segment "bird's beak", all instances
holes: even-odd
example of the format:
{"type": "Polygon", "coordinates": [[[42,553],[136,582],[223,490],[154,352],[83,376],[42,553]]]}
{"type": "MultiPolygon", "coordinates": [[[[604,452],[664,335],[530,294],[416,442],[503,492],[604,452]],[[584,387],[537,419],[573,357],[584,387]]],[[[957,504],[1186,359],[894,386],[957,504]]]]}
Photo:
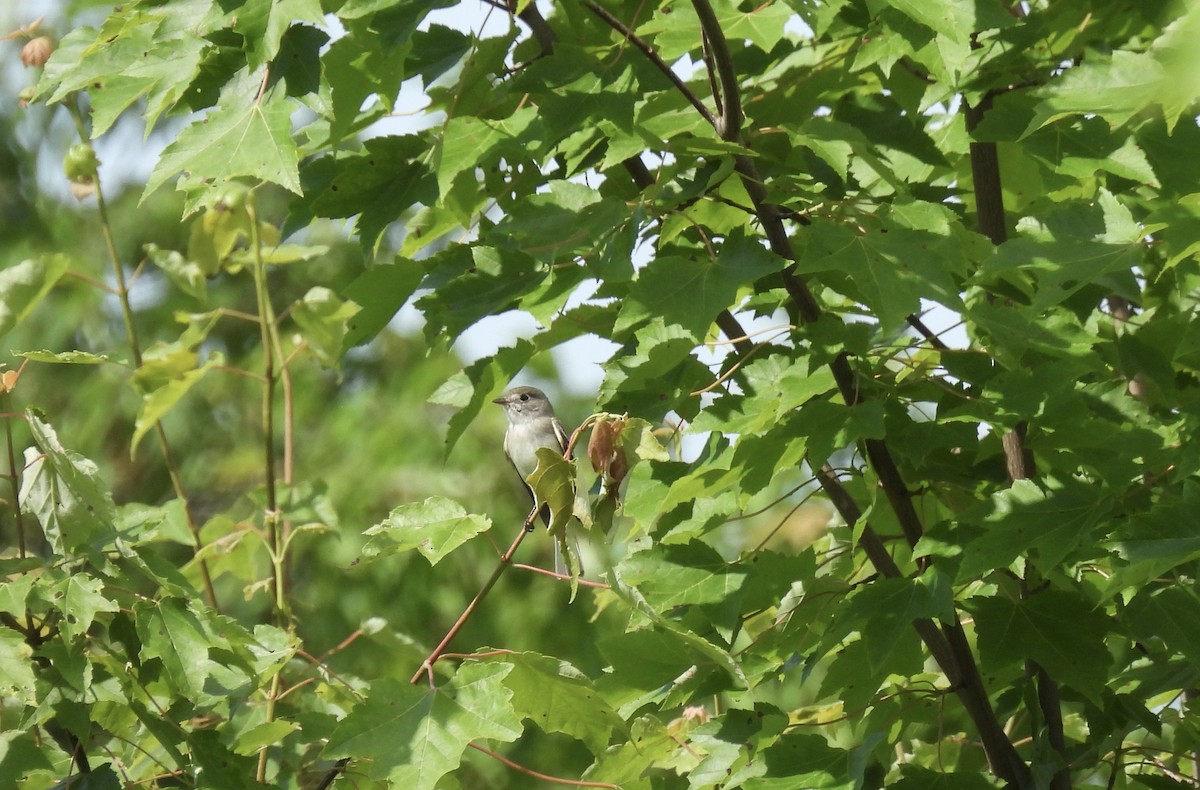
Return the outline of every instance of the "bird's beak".
{"type": "Polygon", "coordinates": [[[499,397],[492,400],[491,402],[495,404],[501,405],[505,405],[506,401],[505,397],[499,397]]]}

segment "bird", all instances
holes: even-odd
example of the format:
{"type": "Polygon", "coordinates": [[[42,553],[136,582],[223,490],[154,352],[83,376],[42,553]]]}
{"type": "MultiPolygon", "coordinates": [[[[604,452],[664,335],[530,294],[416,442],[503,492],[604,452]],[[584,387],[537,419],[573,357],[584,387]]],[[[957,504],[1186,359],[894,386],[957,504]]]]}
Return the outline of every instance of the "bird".
{"type": "MultiPolygon", "coordinates": [[[[529,386],[516,386],[506,391],[492,402],[502,407],[509,424],[504,437],[505,455],[517,473],[536,504],[537,498],[526,480],[538,467],[537,451],[541,448],[548,448],[565,456],[568,446],[568,435],[556,416],[550,400],[541,389],[529,386]]],[[[560,541],[555,542],[555,569],[562,574],[565,567],[561,557],[560,541]]],[[[548,529],[551,523],[551,511],[544,503],[539,512],[540,517],[548,529]]]]}

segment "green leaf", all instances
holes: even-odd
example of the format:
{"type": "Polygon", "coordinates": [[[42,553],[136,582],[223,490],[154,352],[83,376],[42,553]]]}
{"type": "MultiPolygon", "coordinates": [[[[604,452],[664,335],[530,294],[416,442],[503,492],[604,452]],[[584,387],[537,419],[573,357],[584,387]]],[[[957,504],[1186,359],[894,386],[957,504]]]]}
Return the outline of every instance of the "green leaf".
{"type": "Polygon", "coordinates": [[[37,86],[38,94],[51,103],[67,101],[74,92],[86,91],[91,102],[92,139],[100,138],[122,114],[140,98],[145,98],[148,126],[182,99],[199,72],[202,60],[214,48],[177,4],[170,9],[134,5],[117,9],[100,31],[87,26],[73,31],[65,37],[47,65],[37,86]]]}
{"type": "Polygon", "coordinates": [[[305,165],[302,173],[304,196],[291,207],[288,229],[302,227],[314,217],[341,218],[358,217],[356,225],[362,244],[369,249],[374,247],[387,227],[418,205],[436,204],[436,182],[426,163],[428,143],[424,138],[414,135],[373,138],[364,142],[362,151],[326,156],[305,165]]]}
{"type": "Polygon", "coordinates": [[[757,762],[757,774],[766,769],[757,758],[762,746],[775,740],[788,724],[787,716],[768,704],[760,703],[752,710],[732,709],[713,719],[698,726],[689,733],[689,746],[703,751],[704,757],[688,774],[689,787],[694,789],[720,786],[730,780],[739,767],[743,770],[757,762]]]}
{"type": "MultiPolygon", "coordinates": [[[[19,786],[22,779],[34,771],[45,771],[49,773],[53,768],[46,746],[33,732],[14,729],[0,734],[0,774],[15,779],[14,784],[19,786]]],[[[4,649],[0,648],[0,657],[4,649]]],[[[0,678],[5,674],[0,671],[0,678]]]]}
{"type": "Polygon", "coordinates": [[[901,646],[903,638],[909,636],[914,620],[944,618],[949,622],[952,614],[948,605],[939,605],[929,588],[918,580],[896,579],[878,579],[857,592],[838,616],[838,621],[845,629],[858,630],[865,646],[866,668],[871,677],[880,677],[890,671],[896,671],[893,652],[901,646]]]}
{"type": "Polygon", "coordinates": [[[53,594],[59,603],[59,607],[63,615],[61,627],[65,635],[70,639],[86,634],[98,612],[113,612],[120,611],[120,607],[114,602],[103,595],[105,584],[100,580],[81,572],[68,575],[55,589],[53,594]]]}
{"type": "Polygon", "coordinates": [[[821,364],[812,358],[793,359],[782,354],[775,354],[754,360],[743,368],[748,393],[741,397],[725,395],[704,411],[693,423],[692,431],[716,430],[743,435],[758,435],[768,431],[787,415],[813,398],[823,395],[834,389],[835,383],[828,365],[821,364]]]}
{"type": "Polygon", "coordinates": [[[1030,550],[1035,551],[1036,564],[1046,572],[1056,566],[1078,546],[1089,544],[1092,531],[1108,511],[1108,506],[1094,486],[1067,481],[1065,485],[1051,482],[1041,485],[1029,480],[1016,480],[1011,487],[994,495],[987,506],[966,516],[968,521],[978,518],[984,530],[982,535],[966,542],[958,579],[965,580],[996,568],[1003,568],[1030,550]]]}
{"type": "Polygon", "coordinates": [[[1152,101],[1165,77],[1163,67],[1152,54],[1117,50],[1108,55],[1093,52],[1082,64],[1068,70],[1060,77],[1035,92],[1042,100],[1026,130],[1028,134],[1060,118],[1074,114],[1092,113],[1101,116],[1113,126],[1121,125],[1152,101]]]}
{"type": "Polygon", "coordinates": [[[201,368],[185,371],[148,392],[143,393],[135,424],[135,428],[131,442],[130,455],[134,457],[137,447],[141,440],[187,393],[198,382],[213,368],[223,364],[223,358],[218,354],[214,354],[201,368]]]}
{"type": "Polygon", "coordinates": [[[307,22],[318,25],[325,22],[320,0],[271,0],[271,2],[245,2],[232,17],[232,29],[242,35],[248,44],[247,62],[251,69],[258,69],[262,64],[275,58],[279,51],[281,42],[289,28],[295,22],[307,22]]]}
{"type": "Polygon", "coordinates": [[[636,588],[658,612],[664,613],[675,607],[693,604],[717,603],[736,593],[746,581],[747,574],[728,563],[712,548],[700,542],[692,542],[684,545],[663,546],[660,550],[638,552],[619,564],[616,570],[623,582],[636,588]]]}
{"type": "Polygon", "coordinates": [[[183,171],[193,179],[204,179],[218,184],[242,176],[277,184],[297,194],[302,194],[297,164],[298,154],[291,133],[291,117],[296,105],[278,89],[269,89],[260,96],[261,75],[247,72],[228,84],[222,92],[218,105],[207,114],[203,121],[188,126],[164,149],[142,195],[142,204],[168,179],[183,171]]]}
{"type": "Polygon", "coordinates": [[[342,290],[342,295],[359,306],[360,310],[348,319],[341,352],[369,341],[378,335],[413,294],[425,273],[424,267],[417,262],[397,256],[394,262],[377,264],[368,269],[342,290]]]}
{"type": "Polygon", "coordinates": [[[26,412],[27,423],[38,449],[27,448],[19,498],[22,510],[38,518],[47,540],[58,556],[85,551],[115,537],[114,525],[116,509],[107,485],[93,462],[63,447],[53,429],[31,410],[26,412]]]}
{"type": "Polygon", "coordinates": [[[648,325],[634,333],[634,351],[608,366],[598,401],[612,411],[629,412],[645,419],[660,416],[672,409],[689,418],[694,416],[699,403],[689,392],[711,382],[711,372],[691,354],[699,342],[697,337],[677,324],[665,325],[662,318],[654,318],[648,325]]]}
{"type": "Polygon", "coordinates": [[[857,228],[821,223],[810,228],[811,241],[798,264],[798,272],[816,274],[843,293],[867,305],[878,318],[884,330],[894,330],[904,325],[909,314],[922,312],[921,299],[932,300],[952,309],[961,309],[960,285],[953,275],[966,269],[967,240],[935,227],[922,227],[927,212],[917,211],[922,220],[915,222],[902,209],[880,215],[879,220],[865,221],[857,228]]]}
{"type": "Polygon", "coordinates": [[[201,785],[224,790],[251,790],[262,785],[252,780],[256,765],[253,758],[235,753],[223,742],[222,734],[214,729],[204,729],[189,733],[188,742],[196,773],[203,778],[201,785]]]}
{"type": "Polygon", "coordinates": [[[617,329],[651,316],[661,316],[667,324],[680,326],[696,337],[705,337],[720,311],[734,306],[740,289],[766,275],[783,269],[781,261],[756,241],[739,234],[725,240],[715,260],[696,255],[688,258],[670,255],[657,258],[641,271],[630,292],[631,299],[624,304],[617,329]]]}
{"type": "Polygon", "coordinates": [[[1002,278],[1029,293],[1031,307],[1037,311],[1060,304],[1087,286],[1099,283],[1110,292],[1119,290],[1112,285],[1111,275],[1129,270],[1142,262],[1144,249],[1140,243],[1111,244],[1098,241],[1083,241],[1075,239],[1039,240],[1018,237],[1001,244],[995,256],[989,259],[978,275],[982,281],[992,278],[1002,278]],[[1035,279],[1032,285],[1026,285],[1014,277],[1017,272],[1027,273],[1035,279]]]}
{"type": "Polygon", "coordinates": [[[955,0],[933,0],[929,2],[918,0],[890,0],[889,5],[915,20],[953,41],[965,42],[976,29],[975,8],[974,4],[955,0]]]}
{"type": "Polygon", "coordinates": [[[536,505],[546,504],[551,510],[551,522],[548,528],[558,535],[565,528],[573,514],[575,495],[574,483],[575,477],[574,465],[559,452],[549,448],[539,448],[537,452],[538,464],[527,480],[535,495],[536,505]]]}
{"type": "Polygon", "coordinates": [[[723,32],[730,40],[747,39],[765,52],[770,52],[783,37],[785,24],[794,13],[786,3],[767,3],[755,6],[748,12],[741,11],[734,0],[722,0],[713,4],[723,32]]]}
{"type": "Polygon", "coordinates": [[[1121,619],[1135,637],[1144,642],[1157,638],[1162,640],[1170,651],[1182,654],[1192,663],[1200,663],[1200,636],[1193,626],[1200,614],[1200,600],[1192,588],[1181,586],[1172,586],[1156,591],[1144,589],[1130,601],[1122,614],[1121,619]]]}
{"type": "Polygon", "coordinates": [[[1095,697],[1109,680],[1108,670],[1111,660],[1103,639],[1110,628],[1109,619],[1079,595],[1057,590],[1045,590],[1019,601],[998,597],[968,599],[965,605],[974,615],[982,661],[997,668],[1033,659],[1055,679],[1090,697],[1095,697]]]}
{"type": "Polygon", "coordinates": [[[331,735],[322,753],[328,758],[351,757],[367,758],[357,768],[377,779],[387,777],[398,786],[415,790],[431,790],[441,777],[457,769],[464,751],[472,740],[489,739],[511,742],[521,736],[520,722],[511,704],[512,692],[502,683],[512,669],[512,665],[469,662],[460,668],[448,687],[434,688],[385,679],[373,683],[366,701],[351,711],[331,735]]]}
{"type": "Polygon", "coordinates": [[[191,697],[200,694],[210,673],[209,650],[212,642],[196,612],[185,602],[177,598],[167,598],[160,601],[141,601],[134,605],[134,617],[138,636],[141,642],[141,660],[159,659],[172,688],[176,693],[191,697]]]}
{"type": "MultiPolygon", "coordinates": [[[[671,640],[677,641],[692,658],[692,663],[717,667],[723,670],[731,680],[744,688],[749,687],[749,683],[743,670],[735,657],[727,650],[689,629],[689,627],[661,614],[645,598],[638,589],[627,584],[617,573],[612,573],[610,588],[631,608],[643,615],[671,640]]],[[[706,623],[703,628],[708,632],[708,627],[706,623]]]]}
{"type": "Polygon", "coordinates": [[[936,771],[916,765],[907,764],[900,766],[901,779],[893,786],[902,790],[994,790],[995,785],[981,775],[973,773],[936,771]]]}
{"type": "Polygon", "coordinates": [[[240,732],[233,746],[234,753],[240,755],[254,755],[265,749],[279,744],[291,734],[300,730],[301,726],[298,722],[277,719],[273,721],[264,722],[250,727],[240,732]]]}
{"type": "Polygon", "coordinates": [[[37,701],[33,665],[33,650],[18,633],[6,627],[0,630],[0,688],[6,696],[10,695],[27,705],[36,705],[37,701]]]}
{"type": "Polygon", "coordinates": [[[743,787],[764,790],[784,787],[827,788],[852,788],[858,785],[851,775],[850,753],[830,746],[823,736],[793,732],[786,733],[762,754],[767,766],[766,776],[760,779],[750,779],[743,787]]]}
{"type": "Polygon", "coordinates": [[[234,250],[229,257],[231,262],[241,266],[252,266],[260,257],[264,264],[271,266],[279,266],[314,260],[327,254],[329,250],[328,246],[318,245],[281,244],[269,246],[257,253],[247,249],[234,250]]]}
{"type": "Polygon", "coordinates": [[[487,239],[499,244],[511,244],[514,240],[523,252],[547,263],[558,263],[580,254],[590,262],[598,258],[598,253],[610,236],[619,231],[626,212],[625,206],[618,201],[603,197],[597,190],[575,182],[554,180],[548,183],[549,191],[528,195],[511,207],[487,239]]]}
{"type": "Polygon", "coordinates": [[[432,339],[447,334],[453,339],[483,318],[499,314],[516,307],[518,299],[543,279],[544,271],[535,259],[519,251],[481,246],[469,247],[456,245],[430,261],[430,273],[421,286],[435,288],[432,292],[420,298],[415,304],[427,315],[426,336],[432,339]]]}
{"type": "Polygon", "coordinates": [[[116,527],[124,539],[135,542],[162,540],[189,546],[195,546],[195,538],[188,524],[188,516],[185,501],[173,498],[161,506],[151,506],[138,503],[131,503],[120,507],[117,515],[116,527]]]}
{"type": "Polygon", "coordinates": [[[15,351],[12,355],[22,357],[37,362],[57,364],[73,364],[96,365],[111,362],[123,365],[127,364],[125,360],[111,359],[106,355],[80,351],[53,352],[48,350],[39,350],[37,351],[15,351]]]}
{"type": "Polygon", "coordinates": [[[658,765],[665,762],[680,747],[674,737],[658,719],[651,716],[643,716],[632,722],[630,738],[626,742],[612,747],[582,774],[584,780],[624,788],[650,788],[649,782],[644,784],[639,782],[658,765]]]}
{"type": "Polygon", "coordinates": [[[53,255],[35,259],[29,259],[0,271],[0,338],[6,334],[27,317],[34,308],[46,295],[67,270],[69,262],[65,255],[53,255]]]}
{"type": "Polygon", "coordinates": [[[539,122],[537,108],[527,107],[510,114],[507,118],[495,120],[465,116],[449,118],[441,135],[441,144],[437,159],[437,184],[443,200],[447,199],[458,176],[479,167],[486,167],[506,151],[524,160],[528,155],[525,140],[527,133],[535,131],[539,122]]]}
{"type": "Polygon", "coordinates": [[[1129,522],[1114,532],[1108,545],[1128,565],[1118,568],[1106,588],[1106,596],[1116,595],[1130,587],[1138,587],[1172,569],[1200,558],[1200,537],[1192,527],[1192,516],[1198,504],[1196,492],[1190,491],[1178,501],[1164,501],[1147,511],[1136,514],[1129,522]]]}
{"type": "Polygon", "coordinates": [[[336,367],[341,358],[350,322],[360,310],[355,303],[342,300],[330,289],[317,285],[308,291],[303,298],[294,304],[290,314],[302,330],[302,337],[319,361],[327,367],[336,367]]]}
{"type": "Polygon", "coordinates": [[[588,678],[565,661],[531,652],[524,652],[504,657],[513,667],[502,683],[512,692],[512,705],[517,714],[536,723],[543,731],[564,733],[583,742],[595,754],[601,754],[607,745],[612,732],[623,725],[621,718],[599,695],[588,678]]]}
{"type": "Polygon", "coordinates": [[[24,615],[26,611],[26,603],[30,591],[38,577],[28,572],[11,577],[0,584],[0,612],[5,612],[16,615],[24,615]]]}
{"type": "Polygon", "coordinates": [[[439,497],[430,497],[420,504],[401,505],[392,510],[387,519],[363,532],[371,539],[363,548],[363,555],[376,558],[417,549],[431,565],[435,565],[442,559],[474,536],[489,529],[492,523],[487,517],[468,513],[461,505],[451,500],[439,497]]]}

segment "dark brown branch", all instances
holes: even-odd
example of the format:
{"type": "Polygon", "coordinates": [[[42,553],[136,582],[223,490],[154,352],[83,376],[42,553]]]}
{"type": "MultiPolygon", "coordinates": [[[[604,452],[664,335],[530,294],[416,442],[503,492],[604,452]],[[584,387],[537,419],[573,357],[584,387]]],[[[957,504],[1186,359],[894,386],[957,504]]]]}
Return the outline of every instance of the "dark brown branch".
{"type": "Polygon", "coordinates": [[[745,331],[733,315],[727,310],[723,310],[717,316],[716,323],[721,330],[733,344],[737,352],[741,355],[749,354],[755,346],[749,339],[745,331]]]}
{"type": "MultiPolygon", "coordinates": [[[[1067,753],[1061,709],[1061,700],[1057,684],[1040,665],[1035,665],[1038,702],[1044,717],[1048,743],[1057,755],[1065,761],[1067,757],[1067,753]]],[[[1056,771],[1050,782],[1050,790],[1071,790],[1070,768],[1064,763],[1063,767],[1056,771]]]]}
{"type": "Polygon", "coordinates": [[[906,319],[909,325],[915,329],[930,345],[939,350],[946,350],[950,347],[920,319],[916,314],[910,314],[906,319]]]}
{"type": "Polygon", "coordinates": [[[548,55],[552,53],[556,40],[556,35],[545,19],[538,10],[535,3],[529,2],[517,17],[528,26],[541,47],[543,55],[548,55]]]}
{"type": "Polygon", "coordinates": [[[742,124],[742,113],[739,83],[732,59],[732,55],[716,14],[708,0],[692,0],[692,4],[698,15],[707,51],[711,52],[711,60],[706,58],[706,64],[715,63],[717,81],[721,87],[720,103],[721,109],[719,118],[713,123],[718,134],[723,140],[733,141],[740,137],[742,124]]]}
{"type": "MultiPolygon", "coordinates": [[[[978,671],[970,645],[956,616],[955,622],[938,627],[930,620],[914,620],[914,626],[936,661],[946,674],[977,729],[993,772],[1004,781],[1023,787],[1030,783],[1030,772],[996,717],[978,671]]],[[[735,168],[751,198],[772,251],[792,264],[783,273],[785,286],[805,323],[813,323],[821,317],[821,308],[806,283],[795,274],[797,258],[778,209],[768,201],[764,184],[755,164],[748,156],[735,157],[735,168]]],[[[922,534],[922,524],[889,449],[882,440],[866,440],[867,454],[907,539],[913,546],[922,534]]],[[[861,532],[860,545],[880,574],[898,576],[900,572],[878,536],[868,525],[861,532]]],[[[862,513],[834,475],[821,473],[818,479],[848,524],[856,524],[862,513]]],[[[842,353],[831,364],[831,370],[844,400],[849,405],[860,403],[862,396],[847,355],[842,353]]],[[[707,23],[700,17],[707,41],[713,48],[719,75],[733,68],[720,26],[707,23]]],[[[736,98],[737,82],[721,78],[723,89],[736,95],[724,95],[727,107],[737,107],[740,124],[740,99],[736,98]]],[[[731,127],[717,128],[723,139],[734,141],[731,127]]],[[[701,5],[707,6],[707,0],[694,0],[699,14],[701,5]]]]}
{"type": "MultiPolygon", "coordinates": [[[[994,142],[972,140],[969,144],[978,228],[995,245],[1002,244],[1008,239],[997,147],[994,142]]],[[[1044,720],[1049,745],[1059,757],[1063,765],[1050,780],[1050,790],[1070,790],[1071,785],[1058,686],[1055,680],[1036,662],[1030,661],[1027,665],[1027,673],[1037,686],[1038,707],[1044,720]]],[[[1022,420],[1013,429],[1001,436],[1008,476],[1012,482],[1030,478],[1036,474],[1033,456],[1026,446],[1027,421],[1022,420]]],[[[989,92],[977,105],[966,105],[965,112],[968,133],[973,133],[992,106],[992,96],[989,92]]],[[[1026,583],[1022,580],[1023,592],[1026,583]]],[[[1033,569],[1029,566],[1027,574],[1033,569]]]]}
{"type": "MultiPolygon", "coordinates": [[[[934,621],[922,618],[913,621],[914,628],[946,676],[964,708],[975,724],[992,770],[998,777],[1018,787],[1029,786],[1030,772],[996,717],[974,660],[969,643],[957,617],[952,623],[943,623],[940,628],[934,621]]],[[[836,476],[834,471],[827,463],[816,473],[821,486],[845,522],[853,527],[862,519],[862,512],[836,476]]],[[[884,577],[901,578],[902,574],[879,537],[870,526],[862,527],[859,543],[878,572],[884,577]]]]}

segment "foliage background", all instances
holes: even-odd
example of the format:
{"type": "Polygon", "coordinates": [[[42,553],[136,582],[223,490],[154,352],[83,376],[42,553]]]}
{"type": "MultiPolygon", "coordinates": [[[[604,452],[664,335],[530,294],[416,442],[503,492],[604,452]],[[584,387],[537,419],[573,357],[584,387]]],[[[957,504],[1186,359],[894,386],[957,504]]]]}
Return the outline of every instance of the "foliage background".
{"type": "MultiPolygon", "coordinates": [[[[530,773],[619,787],[1175,787],[1200,785],[1195,709],[1197,593],[1195,301],[1200,13],[1185,3],[779,2],[566,3],[491,7],[486,37],[423,19],[467,7],[413,0],[178,0],[55,6],[49,20],[4,42],[0,126],[0,327],[7,350],[3,400],[8,452],[0,591],[0,775],[15,786],[530,787],[530,773]],[[449,646],[462,654],[417,671],[519,533],[525,500],[499,452],[502,418],[487,402],[516,377],[544,384],[571,425],[594,411],[633,415],[624,449],[634,466],[618,514],[585,460],[547,472],[541,491],[572,500],[587,526],[590,587],[511,568],[449,646]],[[551,350],[584,335],[614,343],[598,393],[561,386],[551,350]],[[461,336],[493,315],[531,315],[542,331],[464,365],[461,336]],[[429,95],[427,122],[386,125],[401,89],[429,95]],[[45,32],[58,49],[39,71],[19,70],[18,51],[45,32]],[[950,348],[920,317],[931,310],[963,320],[950,348]],[[399,334],[385,324],[413,301],[425,325],[399,334]]],[[[522,544],[517,562],[548,565],[549,540],[537,533],[522,544]]]]}

